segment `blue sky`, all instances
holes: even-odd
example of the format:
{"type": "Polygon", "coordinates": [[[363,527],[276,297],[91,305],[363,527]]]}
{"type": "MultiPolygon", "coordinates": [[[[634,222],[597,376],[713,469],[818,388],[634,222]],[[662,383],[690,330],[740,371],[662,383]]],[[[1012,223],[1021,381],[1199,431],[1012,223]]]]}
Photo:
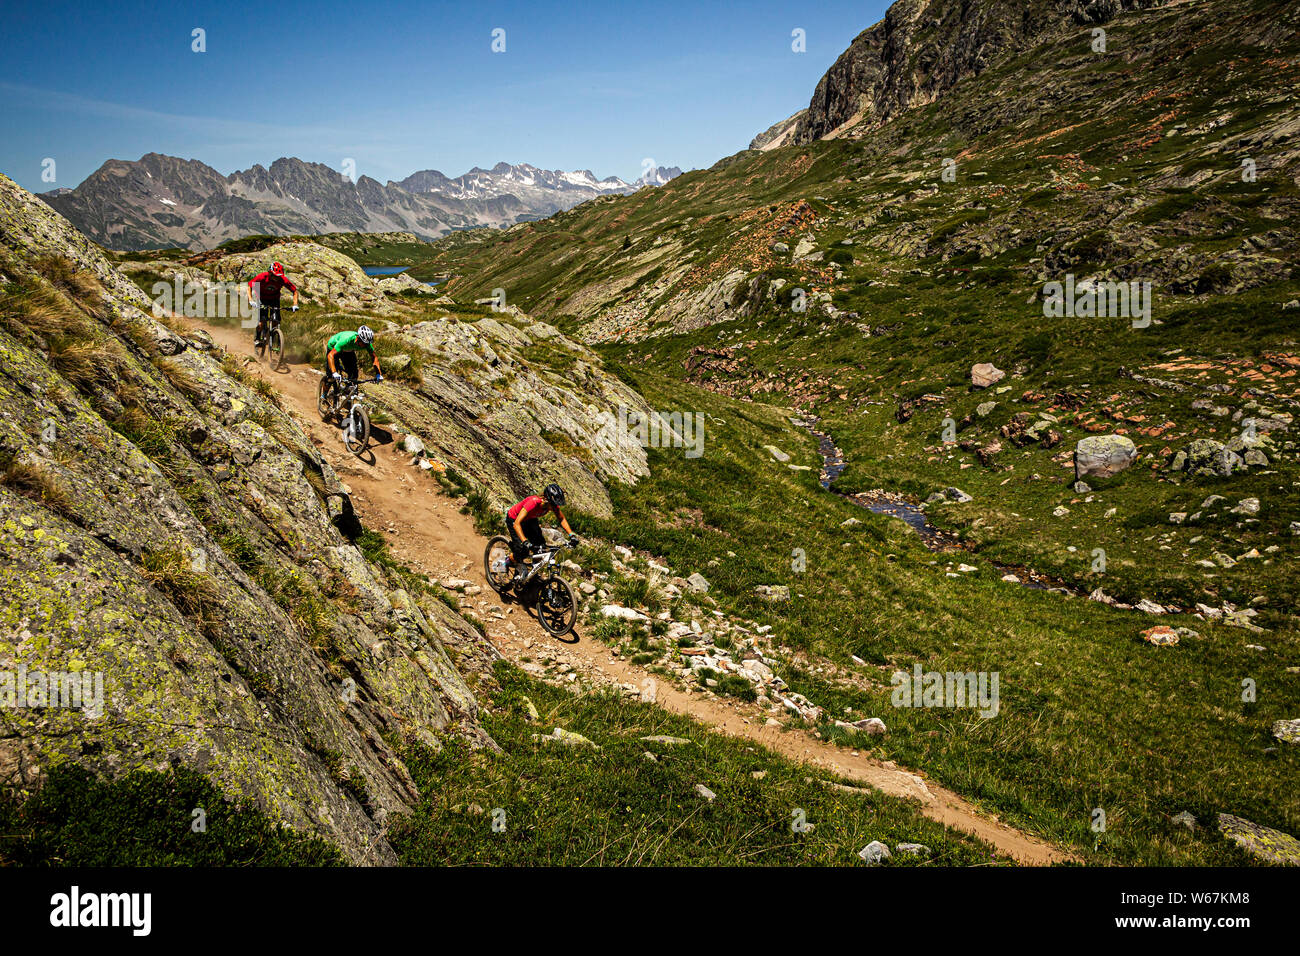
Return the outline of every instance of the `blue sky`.
{"type": "Polygon", "coordinates": [[[356,172],[385,182],[431,167],[453,176],[502,161],[636,178],[648,157],[660,165],[699,169],[746,146],[755,134],[807,104],[817,81],[857,34],[883,17],[886,0],[725,3],[662,0],[640,3],[379,3],[146,4],[127,1],[94,5],[48,2],[10,6],[0,44],[0,170],[33,192],[77,184],[109,158],[133,160],[150,151],[203,160],[223,174],[290,155],[342,169],[345,158],[355,159],[356,172]],[[805,30],[806,53],[792,52],[792,30],[805,30]],[[505,53],[492,53],[493,29],[505,30],[505,53]],[[192,30],[205,30],[206,53],[193,52],[192,30]],[[42,182],[42,162],[53,158],[56,182],[42,182]]]}

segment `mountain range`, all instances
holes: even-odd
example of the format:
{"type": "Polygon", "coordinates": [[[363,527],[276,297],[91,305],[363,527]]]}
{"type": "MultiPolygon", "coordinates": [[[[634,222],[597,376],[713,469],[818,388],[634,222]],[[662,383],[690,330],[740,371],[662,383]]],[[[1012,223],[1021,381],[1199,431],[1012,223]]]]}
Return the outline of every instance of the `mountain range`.
{"type": "Polygon", "coordinates": [[[256,233],[282,235],[339,232],[408,232],[429,239],[467,228],[503,227],[548,216],[599,196],[630,193],[646,185],[659,185],[680,174],[681,169],[658,167],[630,184],[616,177],[598,179],[588,170],[572,172],[501,163],[488,170],[477,167],[454,179],[436,170],[421,170],[400,181],[383,183],[364,175],[354,181],[329,166],[293,158],[278,158],[269,168],[258,165],[225,176],[201,162],[150,152],[137,161],[109,160],[74,189],[54,189],[41,197],[92,239],[108,247],[126,251],[172,247],[209,248],[229,239],[256,233]]]}

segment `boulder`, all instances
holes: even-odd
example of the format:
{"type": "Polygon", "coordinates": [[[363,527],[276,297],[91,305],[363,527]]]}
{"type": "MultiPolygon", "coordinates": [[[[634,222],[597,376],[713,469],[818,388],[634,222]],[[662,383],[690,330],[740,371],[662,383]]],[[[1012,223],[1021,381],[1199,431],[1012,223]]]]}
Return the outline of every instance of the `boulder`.
{"type": "Polygon", "coordinates": [[[1276,720],[1272,726],[1272,735],[1285,743],[1300,744],[1300,718],[1287,720],[1276,720]]]}
{"type": "Polygon", "coordinates": [[[877,865],[890,858],[891,853],[887,845],[879,841],[873,841],[858,852],[859,857],[869,865],[877,865]]]}
{"type": "Polygon", "coordinates": [[[986,388],[992,386],[1004,378],[1006,373],[990,363],[979,363],[971,367],[971,379],[973,387],[986,388]]]}
{"type": "Polygon", "coordinates": [[[1251,855],[1268,863],[1284,865],[1300,865],[1300,840],[1290,834],[1254,823],[1248,820],[1228,814],[1220,813],[1217,818],[1218,827],[1223,836],[1235,842],[1251,855]]]}
{"type": "Polygon", "coordinates": [[[601,748],[588,738],[578,733],[568,731],[559,727],[555,727],[551,735],[533,735],[534,741],[550,744],[558,744],[568,747],[588,747],[594,749],[601,748]]]}
{"type": "Polygon", "coordinates": [[[1172,628],[1165,625],[1160,625],[1148,629],[1142,632],[1142,639],[1155,646],[1172,646],[1179,644],[1179,634],[1172,628]]]}
{"type": "Polygon", "coordinates": [[[605,617],[638,622],[650,620],[647,615],[634,609],[615,605],[606,605],[601,608],[601,615],[605,617]]]}
{"type": "Polygon", "coordinates": [[[1186,450],[1187,456],[1186,468],[1189,475],[1195,477],[1215,477],[1226,478],[1245,467],[1241,457],[1229,449],[1222,443],[1212,439],[1197,439],[1189,444],[1186,450]]]}
{"type": "Polygon", "coordinates": [[[1076,479],[1081,480],[1087,477],[1109,478],[1128,468],[1137,457],[1137,449],[1133,442],[1126,437],[1117,435],[1094,435],[1083,438],[1077,443],[1074,455],[1076,479]]]}
{"type": "Polygon", "coordinates": [[[956,503],[964,503],[973,500],[972,496],[955,487],[948,487],[942,491],[936,492],[927,497],[926,504],[943,503],[951,502],[956,503]]]}

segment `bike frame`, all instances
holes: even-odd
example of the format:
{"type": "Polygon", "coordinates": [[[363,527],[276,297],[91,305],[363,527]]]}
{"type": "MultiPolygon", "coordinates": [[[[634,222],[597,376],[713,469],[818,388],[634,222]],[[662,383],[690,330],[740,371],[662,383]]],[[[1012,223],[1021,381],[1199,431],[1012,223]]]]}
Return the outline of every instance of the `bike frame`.
{"type": "Polygon", "coordinates": [[[259,326],[264,326],[266,335],[272,330],[279,327],[281,323],[281,306],[259,306],[259,326]],[[260,310],[265,309],[264,313],[260,310]]]}
{"type": "Polygon", "coordinates": [[[529,584],[543,570],[550,568],[554,565],[556,554],[568,546],[568,544],[556,546],[546,546],[543,551],[534,553],[534,559],[529,572],[519,586],[521,588],[529,584]]]}

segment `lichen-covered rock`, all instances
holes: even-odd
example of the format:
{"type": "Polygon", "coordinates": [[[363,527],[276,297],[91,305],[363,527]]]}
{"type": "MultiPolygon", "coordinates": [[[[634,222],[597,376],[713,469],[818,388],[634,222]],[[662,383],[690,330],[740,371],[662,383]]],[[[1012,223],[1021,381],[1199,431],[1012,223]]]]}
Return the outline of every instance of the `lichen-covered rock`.
{"type": "Polygon", "coordinates": [[[211,273],[216,280],[228,282],[246,282],[276,261],[283,263],[290,280],[299,287],[301,298],[305,301],[329,305],[344,311],[361,310],[390,315],[398,310],[372,278],[352,259],[343,253],[312,242],[291,242],[285,241],[256,252],[224,256],[211,264],[211,273]]]}
{"type": "Polygon", "coordinates": [[[1300,840],[1291,835],[1230,814],[1220,813],[1217,818],[1219,831],[1227,838],[1238,844],[1249,854],[1269,863],[1285,865],[1300,865],[1300,840]]]}
{"type": "Polygon", "coordinates": [[[372,393],[407,433],[416,434],[434,458],[473,478],[496,506],[504,506],[550,481],[558,481],[578,508],[606,516],[613,511],[603,482],[633,483],[649,473],[645,449],[622,428],[629,415],[652,415],[642,396],[605,371],[598,356],[553,328],[511,307],[473,322],[450,317],[400,327],[384,334],[387,338],[425,357],[422,384],[416,387],[374,389],[372,393]]]}
{"type": "Polygon", "coordinates": [[[455,645],[459,662],[487,670],[495,654],[478,633],[442,603],[413,601],[337,531],[332,521],[345,494],[332,470],[286,413],[227,372],[216,355],[203,348],[163,348],[170,334],[149,315],[139,291],[42,202],[0,179],[0,252],[9,279],[53,295],[33,262],[36,255],[62,257],[76,274],[85,318],[72,311],[76,335],[113,373],[65,377],[52,368],[19,323],[0,329],[0,554],[0,672],[92,674],[103,688],[102,708],[7,708],[0,746],[0,787],[22,794],[39,787],[48,768],[71,760],[107,777],[141,768],[190,767],[283,824],[323,836],[356,863],[391,864],[397,859],[385,836],[388,819],[411,808],[418,795],[395,745],[411,741],[437,748],[448,733],[493,747],[477,720],[478,704],[444,647],[455,645]]]}
{"type": "Polygon", "coordinates": [[[1077,443],[1074,455],[1076,479],[1091,477],[1109,478],[1128,468],[1137,457],[1137,450],[1133,442],[1125,436],[1115,435],[1096,435],[1083,438],[1077,443]]]}
{"type": "Polygon", "coordinates": [[[1226,447],[1223,443],[1210,439],[1197,439],[1189,444],[1186,450],[1186,472],[1193,477],[1213,477],[1226,478],[1246,467],[1240,456],[1226,447]]]}

